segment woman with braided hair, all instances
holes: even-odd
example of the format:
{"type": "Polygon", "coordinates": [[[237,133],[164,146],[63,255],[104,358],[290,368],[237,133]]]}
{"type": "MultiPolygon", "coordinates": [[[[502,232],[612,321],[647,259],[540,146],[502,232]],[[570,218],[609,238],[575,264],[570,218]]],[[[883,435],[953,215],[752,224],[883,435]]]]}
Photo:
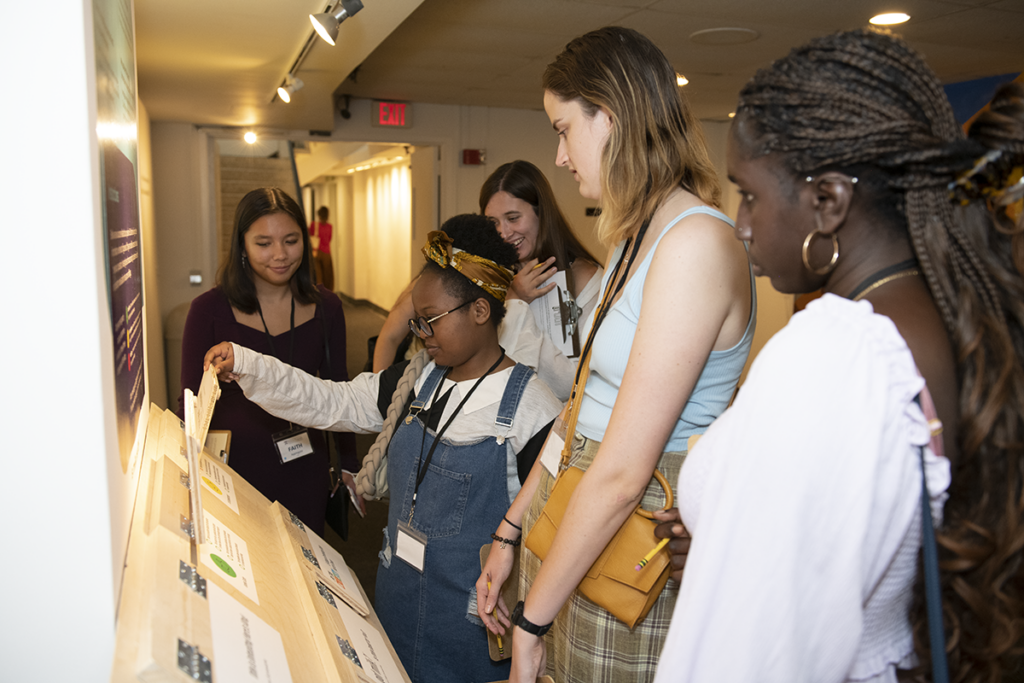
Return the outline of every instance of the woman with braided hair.
{"type": "Polygon", "coordinates": [[[363,373],[350,382],[326,382],[230,342],[213,347],[206,355],[206,365],[214,364],[223,378],[237,381],[247,397],[275,416],[318,429],[363,433],[381,431],[395,391],[410,379],[414,381],[388,448],[387,483],[390,494],[388,520],[377,574],[375,609],[411,680],[418,683],[456,682],[477,683],[508,678],[509,663],[494,663],[489,658],[486,632],[476,615],[474,583],[479,573],[479,551],[519,491],[561,404],[531,369],[508,358],[498,343],[498,326],[505,311],[503,303],[517,257],[514,246],[504,242],[487,217],[467,214],[448,219],[439,231],[430,233],[423,251],[427,262],[412,291],[413,316],[407,324],[424,342],[430,360],[408,378],[404,366],[423,361],[418,357],[378,373],[363,373]]]}
{"type": "Polygon", "coordinates": [[[1024,193],[1024,88],[1004,88],[964,138],[936,76],[912,49],[887,33],[863,30],[819,38],[758,73],[741,91],[728,151],[729,173],[742,192],[735,236],[746,241],[756,270],[782,292],[826,291],[762,349],[738,398],[692,450],[679,477],[680,514],[693,539],[657,681],[896,681],[904,668],[931,677],[919,552],[926,509],[936,525],[951,681],[997,681],[1020,675],[1024,631],[1024,367],[1024,225],[1007,211],[1024,193]],[[926,481],[929,506],[921,505],[926,481]]]}

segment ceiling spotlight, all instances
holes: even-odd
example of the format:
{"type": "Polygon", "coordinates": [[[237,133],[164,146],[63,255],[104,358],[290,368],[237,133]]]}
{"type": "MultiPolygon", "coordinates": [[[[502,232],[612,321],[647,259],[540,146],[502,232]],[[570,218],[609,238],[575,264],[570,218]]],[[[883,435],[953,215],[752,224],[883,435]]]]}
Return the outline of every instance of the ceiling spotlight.
{"type": "Polygon", "coordinates": [[[291,74],[287,74],[284,84],[277,89],[277,93],[281,100],[286,103],[290,103],[292,95],[302,88],[304,84],[302,80],[295,77],[291,74]]]}
{"type": "Polygon", "coordinates": [[[909,20],[910,16],[904,13],[897,12],[895,13],[887,13],[876,15],[869,20],[872,25],[893,25],[903,23],[909,20]]]}
{"type": "Polygon", "coordinates": [[[310,20],[317,33],[330,45],[335,45],[337,39],[339,24],[364,8],[361,0],[341,0],[332,12],[309,15],[310,20]]]}
{"type": "Polygon", "coordinates": [[[736,114],[735,112],[731,112],[728,114],[728,118],[734,118],[736,114]]]}
{"type": "Polygon", "coordinates": [[[249,144],[254,144],[257,140],[257,135],[252,131],[247,131],[243,137],[244,141],[249,144]]]}
{"type": "Polygon", "coordinates": [[[677,86],[680,87],[687,85],[689,81],[686,77],[681,74],[676,73],[677,86]]]}

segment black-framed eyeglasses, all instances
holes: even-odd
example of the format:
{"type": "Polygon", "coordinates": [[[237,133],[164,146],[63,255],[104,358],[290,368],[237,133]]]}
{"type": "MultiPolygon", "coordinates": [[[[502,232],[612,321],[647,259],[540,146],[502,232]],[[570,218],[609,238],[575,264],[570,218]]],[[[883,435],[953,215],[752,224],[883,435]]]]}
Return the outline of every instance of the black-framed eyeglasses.
{"type": "Polygon", "coordinates": [[[432,317],[428,318],[421,316],[417,318],[409,319],[408,324],[411,331],[420,338],[433,336],[432,323],[447,315],[464,307],[474,300],[470,300],[450,310],[432,317]]]}

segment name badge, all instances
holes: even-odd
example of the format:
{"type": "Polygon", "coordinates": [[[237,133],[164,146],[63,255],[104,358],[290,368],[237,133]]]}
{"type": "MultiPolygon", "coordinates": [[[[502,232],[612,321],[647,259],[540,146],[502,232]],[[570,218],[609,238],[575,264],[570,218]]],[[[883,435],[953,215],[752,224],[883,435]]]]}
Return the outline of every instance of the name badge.
{"type": "Polygon", "coordinates": [[[427,543],[427,538],[423,533],[412,528],[408,523],[398,521],[397,530],[396,555],[422,574],[424,566],[425,550],[427,543]]]}
{"type": "Polygon", "coordinates": [[[310,440],[308,430],[305,428],[301,427],[275,434],[272,437],[278,450],[281,462],[286,463],[299,458],[314,453],[310,440]]]}
{"type": "Polygon", "coordinates": [[[552,476],[557,478],[562,452],[564,445],[564,440],[553,427],[544,443],[540,458],[542,464],[545,468],[552,476]]]}

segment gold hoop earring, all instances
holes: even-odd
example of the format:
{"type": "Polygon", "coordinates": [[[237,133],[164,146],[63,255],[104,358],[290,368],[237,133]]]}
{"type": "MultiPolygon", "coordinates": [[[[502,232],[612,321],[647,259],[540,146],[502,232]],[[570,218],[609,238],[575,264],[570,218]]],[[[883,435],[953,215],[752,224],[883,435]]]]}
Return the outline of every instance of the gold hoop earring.
{"type": "Polygon", "coordinates": [[[832,257],[828,264],[820,268],[816,269],[811,266],[809,259],[809,248],[814,236],[823,234],[820,230],[816,229],[807,235],[803,243],[802,254],[803,263],[806,268],[813,273],[819,275],[824,275],[830,273],[834,268],[838,260],[839,254],[839,244],[837,235],[833,233],[830,236],[832,244],[832,257]]]}

